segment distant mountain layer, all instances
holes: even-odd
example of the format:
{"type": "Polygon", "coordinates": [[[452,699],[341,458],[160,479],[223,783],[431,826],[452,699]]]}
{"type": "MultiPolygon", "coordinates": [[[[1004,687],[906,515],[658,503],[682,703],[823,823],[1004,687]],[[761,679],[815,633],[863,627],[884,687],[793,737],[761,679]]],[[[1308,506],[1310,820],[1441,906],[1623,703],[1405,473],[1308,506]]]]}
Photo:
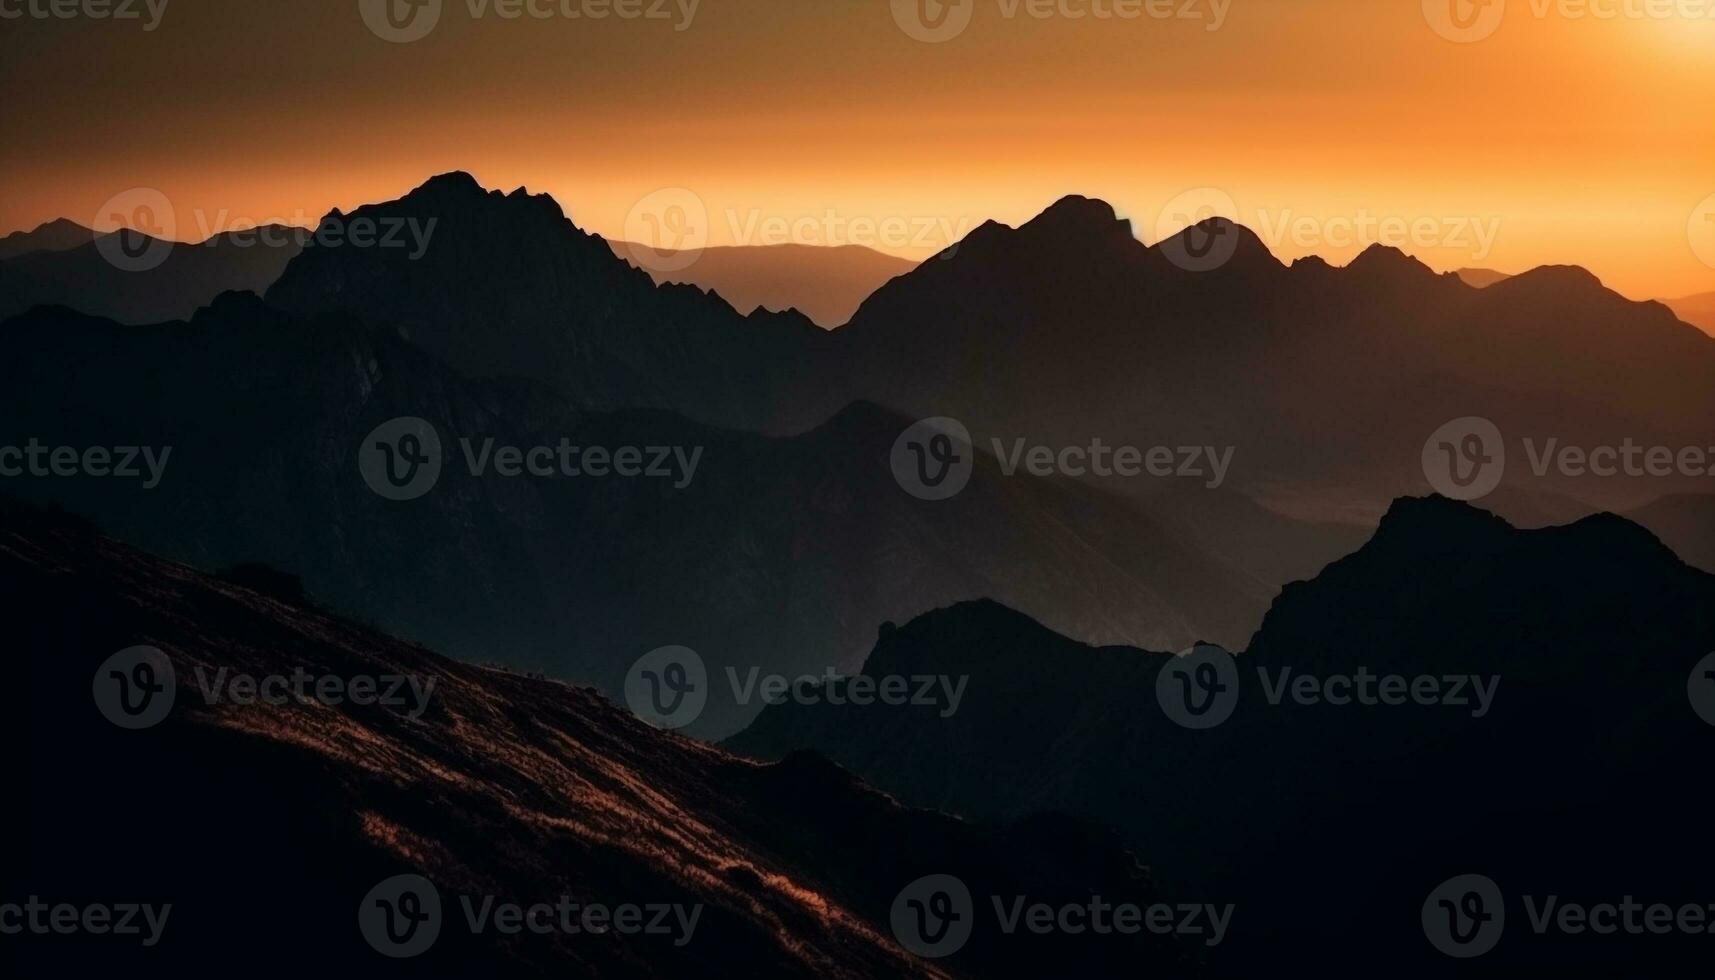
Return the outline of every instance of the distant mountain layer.
{"type": "Polygon", "coordinates": [[[38,251],[59,252],[70,250],[94,240],[96,233],[88,228],[64,218],[42,224],[29,231],[18,231],[0,238],[0,262],[38,251]]]}
{"type": "Polygon", "coordinates": [[[1203,637],[1241,643],[1257,625],[1279,579],[1307,573],[1335,555],[1343,536],[1272,517],[1237,500],[1193,516],[1151,508],[1070,480],[1010,476],[985,452],[964,491],[950,501],[917,500],[895,483],[889,453],[908,420],[859,402],[805,435],[778,439],[717,429],[660,411],[583,412],[570,397],[537,382],[468,380],[393,332],[359,326],[342,316],[298,317],[232,293],[186,324],[137,329],[53,309],[10,320],[0,332],[0,445],[171,447],[160,486],[103,477],[23,476],[5,481],[4,491],[78,511],[120,538],[208,570],[256,560],[301,577],[310,592],[333,606],[472,660],[498,660],[619,690],[631,662],[657,645],[692,646],[722,681],[696,732],[716,737],[732,733],[762,706],[735,703],[723,669],[810,673],[857,666],[879,627],[964,598],[998,597],[1067,632],[1096,641],[1181,646],[1203,637]],[[694,473],[675,463],[672,478],[503,476],[491,463],[479,476],[469,462],[487,447],[559,446],[667,447],[697,460],[694,473]],[[440,434],[444,464],[438,483],[418,500],[387,501],[366,487],[357,462],[369,431],[395,417],[422,417],[440,434]],[[1279,553],[1259,570],[1206,547],[1205,519],[1279,553]]]}
{"type": "Polygon", "coordinates": [[[1715,292],[1699,294],[1678,299],[1665,301],[1681,319],[1698,327],[1715,336],[1715,292]]]}
{"type": "MultiPolygon", "coordinates": [[[[862,670],[867,676],[942,675],[969,679],[963,702],[952,716],[912,708],[795,703],[770,708],[730,746],[763,758],[814,748],[904,801],[983,819],[1060,809],[1108,822],[1155,860],[1162,877],[1200,894],[1225,895],[1268,926],[1269,941],[1221,949],[1215,963],[1234,975],[1255,976],[1284,949],[1315,948],[1322,967],[1342,976],[1366,963],[1387,962],[1391,975],[1441,976],[1445,961],[1424,942],[1417,911],[1432,888],[1456,874],[1483,873],[1500,883],[1517,909],[1520,894],[1651,895],[1664,902],[1702,902],[1715,858],[1686,852],[1672,827],[1695,819],[1709,804],[1694,761],[1712,733],[1687,700],[1697,664],[1715,647],[1715,577],[1684,565],[1646,531],[1612,515],[1526,532],[1467,505],[1431,498],[1398,501],[1364,548],[1282,593],[1229,680],[1232,717],[1205,731],[1181,727],[1162,708],[1180,689],[1159,679],[1173,657],[1129,648],[1094,648],[1070,641],[995,603],[966,604],[929,614],[882,637],[862,670]],[[1395,695],[1428,682],[1435,698],[1381,702],[1385,676],[1395,695]]],[[[1525,963],[1585,971],[1651,964],[1650,975],[1691,977],[1699,935],[1589,945],[1567,936],[1532,937],[1509,918],[1504,944],[1483,959],[1484,975],[1512,975],[1525,963]]]]}
{"type": "MultiPolygon", "coordinates": [[[[1691,324],[1715,337],[1715,291],[1674,299],[1663,299],[1659,301],[1669,307],[1679,319],[1691,324]]],[[[1511,277],[1507,274],[1487,269],[1467,269],[1458,270],[1457,275],[1466,283],[1477,288],[1484,288],[1511,277]]]]}
{"type": "Polygon", "coordinates": [[[826,329],[846,323],[864,299],[888,280],[909,271],[918,263],[854,245],[828,247],[796,244],[711,247],[693,253],[654,249],[628,242],[608,242],[617,256],[649,273],[656,283],[687,283],[717,293],[741,313],[761,308],[777,312],[793,308],[826,329]]]}
{"type": "Polygon", "coordinates": [[[84,243],[63,249],[37,248],[0,263],[0,319],[40,306],[58,305],[132,325],[187,319],[222,293],[235,290],[261,292],[277,279],[300,249],[307,231],[281,226],[267,227],[218,235],[198,244],[175,243],[128,231],[84,239],[84,243]],[[126,253],[139,259],[130,265],[126,253]]]}
{"type": "Polygon", "coordinates": [[[1145,936],[1043,937],[979,929],[959,954],[931,965],[902,951],[889,916],[896,895],[925,874],[957,874],[974,892],[1058,902],[1093,896],[1148,905],[1160,897],[1144,871],[1102,833],[1068,820],[1039,819],[991,829],[900,806],[813,755],[762,767],[649,727],[590,691],[454,661],[299,604],[196,573],[116,544],[62,519],[0,503],[0,589],[28,615],[13,622],[11,670],[23,697],[6,719],[12,745],[27,745],[19,860],[6,868],[15,901],[171,903],[158,944],[9,935],[5,956],[30,977],[75,965],[111,973],[145,964],[174,973],[203,973],[208,962],[245,960],[258,977],[306,977],[343,962],[391,976],[403,965],[415,976],[790,977],[876,978],[1047,975],[1060,966],[1080,976],[1194,975],[1194,944],[1145,936]],[[419,957],[392,962],[366,945],[357,919],[371,888],[400,873],[427,877],[440,897],[439,934],[419,957]],[[102,719],[90,693],[116,681],[99,669],[112,654],[141,644],[166,655],[151,683],[174,692],[170,713],[153,727],[128,732],[102,719]],[[562,922],[560,902],[586,906],[644,906],[638,922],[665,921],[669,936],[470,927],[464,902],[485,915],[501,904],[556,906],[541,922],[562,922]],[[334,705],[306,695],[258,703],[243,684],[302,675],[308,693],[336,680],[352,697],[334,705]],[[396,678],[417,684],[401,705],[356,704],[364,677],[386,698],[396,678]]]}

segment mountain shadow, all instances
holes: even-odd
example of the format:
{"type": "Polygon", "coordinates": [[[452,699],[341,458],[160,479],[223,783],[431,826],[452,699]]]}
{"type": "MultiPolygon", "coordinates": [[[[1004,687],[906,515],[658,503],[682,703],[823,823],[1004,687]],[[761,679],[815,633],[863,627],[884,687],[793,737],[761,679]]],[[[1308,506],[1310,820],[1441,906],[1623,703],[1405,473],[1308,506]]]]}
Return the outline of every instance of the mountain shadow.
{"type": "Polygon", "coordinates": [[[1715,733],[1693,710],[1694,667],[1715,648],[1715,577],[1685,565],[1643,529],[1610,515],[1528,532],[1470,506],[1430,497],[1398,501],[1363,549],[1284,591],[1235,667],[1231,719],[1202,731],[1173,722],[1156,692],[1171,656],[1127,648],[1088,648],[991,602],[953,606],[884,634],[863,673],[969,677],[958,712],[792,703],[771,707],[729,747],[765,758],[813,748],[904,801],[988,820],[1058,809],[1106,822],[1154,860],[1163,879],[1197,894],[1235,901],[1261,927],[1222,947],[1211,962],[1224,973],[1251,975],[1283,957],[1309,956],[1334,973],[1386,964],[1390,975],[1445,976],[1451,963],[1427,943],[1418,913],[1432,889],[1457,874],[1486,874],[1510,900],[1502,943],[1459,975],[1510,976],[1529,966],[1592,976],[1647,965],[1652,976],[1693,976],[1705,935],[1535,935],[1523,898],[1705,904],[1714,861],[1685,847],[1684,833],[1711,804],[1698,759],[1715,733]],[[1359,703],[1350,684],[1323,688],[1325,679],[1369,675],[1370,702],[1359,703]],[[1380,677],[1398,677],[1397,704],[1381,701],[1380,677]],[[1420,682],[1440,692],[1422,704],[1409,691],[1420,682]]]}

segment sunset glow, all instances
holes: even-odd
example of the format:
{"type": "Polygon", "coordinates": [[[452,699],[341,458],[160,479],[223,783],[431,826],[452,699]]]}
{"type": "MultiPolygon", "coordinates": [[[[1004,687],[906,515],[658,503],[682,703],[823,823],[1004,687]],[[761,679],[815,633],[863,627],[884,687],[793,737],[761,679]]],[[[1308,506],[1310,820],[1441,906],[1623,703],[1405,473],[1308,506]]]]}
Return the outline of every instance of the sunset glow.
{"type": "Polygon", "coordinates": [[[1441,37],[1418,2],[1246,0],[1145,5],[1069,0],[1050,5],[968,0],[969,26],[938,44],[912,38],[886,2],[734,0],[663,4],[664,18],[504,17],[485,5],[449,0],[433,33],[414,43],[388,43],[367,29],[354,3],[236,4],[175,0],[151,32],[134,23],[19,18],[0,21],[0,79],[33,95],[7,106],[0,143],[0,234],[61,217],[93,224],[104,201],[134,186],[159,188],[175,205],[181,239],[271,219],[308,225],[329,209],[394,197],[436,172],[467,169],[486,185],[551,193],[582,228],[620,238],[635,202],[664,187],[686,188],[707,207],[706,245],[759,244],[771,228],[812,244],[863,244],[917,259],[989,218],[1016,225],[1068,192],[1107,199],[1151,241],[1163,208],[1188,189],[1217,188],[1283,260],[1314,253],[1342,263],[1387,229],[1418,229],[1396,243],[1439,270],[1478,265],[1515,273],[1542,264],[1582,264],[1631,297],[1672,297],[1715,289],[1715,269],[1696,252],[1699,208],[1715,193],[1715,4],[1579,3],[1513,0],[1492,37],[1466,44],[1441,37]],[[870,224],[914,229],[906,235],[863,232],[870,224]]]}

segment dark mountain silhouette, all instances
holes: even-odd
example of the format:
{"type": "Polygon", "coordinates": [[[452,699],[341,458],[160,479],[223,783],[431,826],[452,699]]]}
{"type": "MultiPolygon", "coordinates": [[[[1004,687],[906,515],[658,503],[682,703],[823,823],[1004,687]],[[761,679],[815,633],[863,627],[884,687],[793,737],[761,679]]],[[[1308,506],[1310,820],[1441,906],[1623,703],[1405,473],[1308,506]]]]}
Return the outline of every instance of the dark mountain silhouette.
{"type": "MultiPolygon", "coordinates": [[[[1706,333],[1715,335],[1715,291],[1672,299],[1660,299],[1660,303],[1670,308],[1679,319],[1698,328],[1706,333]]],[[[1457,274],[1464,282],[1477,288],[1484,288],[1511,277],[1507,274],[1485,269],[1460,269],[1457,274]]]]}
{"type": "Polygon", "coordinates": [[[16,605],[14,675],[25,697],[6,726],[26,752],[15,855],[6,862],[7,897],[35,894],[50,902],[135,901],[172,904],[158,944],[145,950],[119,937],[8,936],[3,952],[11,975],[33,976],[67,968],[205,972],[208,962],[245,962],[248,974],[287,977],[339,968],[387,976],[1036,977],[1063,966],[1080,976],[1195,975],[1196,949],[1158,938],[1009,935],[982,926],[959,954],[932,964],[910,957],[893,941],[888,910],[903,886],[926,874],[957,874],[976,895],[1090,896],[1147,904],[1163,897],[1140,866],[1107,835],[1063,817],[984,827],[902,807],[810,754],[763,767],[649,727],[588,690],[455,661],[296,603],[191,571],[98,537],[66,519],[0,502],[0,586],[16,605]],[[688,943],[661,936],[473,933],[458,896],[524,904],[585,903],[702,906],[688,943]],[[415,959],[387,959],[364,943],[356,913],[373,885],[404,872],[426,876],[442,896],[441,932],[432,947],[415,959]],[[209,701],[199,687],[216,674],[341,679],[409,677],[435,686],[409,708],[289,698],[280,704],[209,701]],[[165,652],[177,697],[164,721],[141,731],[122,730],[101,717],[90,694],[108,655],[140,643],[165,652]]]}
{"type": "Polygon", "coordinates": [[[993,595],[1071,634],[1099,641],[1175,646],[1206,636],[1237,642],[1254,628],[1274,591],[1260,571],[1204,549],[1202,540],[1105,491],[1068,481],[1002,476],[995,460],[983,456],[965,492],[947,502],[918,501],[897,486],[887,459],[907,420],[861,402],[800,437],[772,438],[715,429],[655,410],[587,413],[552,388],[528,381],[469,381],[393,332],[360,327],[341,315],[295,318],[245,294],[228,294],[188,323],[136,329],[53,309],[6,323],[0,375],[0,445],[170,446],[161,486],[145,490],[139,480],[59,477],[9,479],[9,491],[84,514],[121,539],[208,570],[258,561],[300,578],[307,593],[352,614],[474,660],[497,660],[618,690],[632,661],[657,645],[689,645],[722,680],[696,733],[729,735],[761,705],[733,705],[723,667],[798,675],[858,665],[880,621],[902,620],[950,602],[993,595]],[[661,446],[701,453],[694,480],[473,476],[460,438],[477,454],[488,438],[500,446],[661,446]],[[363,484],[356,461],[366,433],[393,417],[428,419],[441,437],[445,466],[435,488],[416,500],[387,502],[363,484]]]}
{"type": "MultiPolygon", "coordinates": [[[[909,415],[952,415],[981,433],[1020,434],[1057,444],[1105,442],[1236,445],[1235,486],[1301,517],[1367,510],[1372,521],[1394,496],[1426,487],[1419,454],[1428,435],[1449,420],[1472,415],[1490,418],[1516,444],[1524,435],[1596,444],[1701,445],[1701,419],[1715,416],[1715,341],[1680,322],[1661,304],[1628,302],[1579,269],[1543,267],[1478,290],[1389,248],[1373,247],[1343,269],[1312,259],[1282,266],[1247,229],[1216,218],[1154,247],[1144,245],[1099,201],[1069,197],[1016,229],[990,222],[972,232],[949,260],[923,265],[879,289],[837,335],[853,389],[909,415]],[[1231,256],[1206,272],[1187,269],[1186,255],[1203,242],[1215,242],[1231,256]]],[[[1567,495],[1589,508],[1633,506],[1666,492],[1700,487],[1698,478],[1533,476],[1520,459],[1506,481],[1519,492],[1567,495]]]]}
{"type": "Polygon", "coordinates": [[[96,236],[94,231],[68,219],[60,218],[42,224],[31,230],[14,232],[0,239],[0,262],[35,252],[63,252],[93,241],[96,236]]]}
{"type": "Polygon", "coordinates": [[[857,245],[827,246],[788,244],[764,246],[719,246],[702,249],[686,267],[669,271],[649,267],[657,263],[671,268],[683,261],[680,252],[656,248],[640,254],[640,247],[620,240],[608,242],[617,256],[649,273],[656,284],[687,283],[716,293],[739,311],[796,309],[824,329],[846,324],[862,301],[888,280],[911,270],[917,263],[857,245]],[[660,256],[640,265],[636,258],[638,254],[660,256]]]}
{"type": "Polygon", "coordinates": [[[1041,810],[1066,810],[1108,822],[1155,861],[1163,878],[1199,894],[1237,901],[1268,930],[1220,951],[1217,967],[1250,976],[1289,950],[1313,950],[1321,967],[1335,973],[1385,961],[1391,974],[1443,976],[1448,962],[1424,942],[1417,911],[1432,888],[1456,874],[1486,873],[1514,899],[1506,939],[1478,964],[1480,975],[1512,975],[1524,964],[1596,976],[1624,964],[1663,976],[1693,976],[1701,936],[1629,937],[1601,944],[1529,934],[1518,899],[1525,894],[1701,902],[1715,862],[1687,852],[1674,826],[1694,821],[1710,802],[1695,759],[1711,733],[1686,701],[1689,671],[1715,644],[1715,577],[1686,566],[1646,531],[1610,514],[1529,532],[1467,505],[1431,498],[1396,501],[1371,541],[1312,580],[1287,586],[1238,663],[1239,698],[1231,720],[1203,732],[1179,727],[1164,714],[1154,692],[1166,654],[1080,645],[994,603],[959,604],[885,633],[863,668],[867,674],[969,674],[968,695],[951,719],[881,707],[773,706],[729,745],[765,759],[812,747],[906,802],[990,820],[1041,810]],[[1372,674],[1498,676],[1486,716],[1444,705],[1271,705],[1257,671],[1355,675],[1361,666],[1372,674]]]}
{"type": "Polygon", "coordinates": [[[805,411],[787,392],[821,393],[814,358],[826,341],[823,331],[797,312],[739,315],[721,299],[691,286],[655,286],[648,276],[614,255],[605,240],[577,228],[547,195],[485,191],[466,173],[436,176],[399,200],[329,215],[328,221],[414,222],[432,232],[421,257],[404,248],[324,248],[312,243],[266,293],[271,304],[299,313],[341,312],[371,324],[395,326],[421,346],[471,377],[525,377],[554,384],[585,408],[666,408],[705,422],[757,429],[792,429],[819,420],[840,403],[816,398],[817,410],[805,411]]]}
{"type": "MultiPolygon", "coordinates": [[[[235,290],[261,292],[278,277],[301,246],[307,231],[273,225],[216,235],[199,244],[173,243],[158,265],[136,271],[116,266],[93,240],[62,250],[37,250],[6,261],[0,268],[0,320],[37,306],[58,305],[129,324],[156,323],[187,318],[221,293],[235,290]]],[[[135,254],[143,254],[160,240],[127,230],[127,246],[135,254]]]]}

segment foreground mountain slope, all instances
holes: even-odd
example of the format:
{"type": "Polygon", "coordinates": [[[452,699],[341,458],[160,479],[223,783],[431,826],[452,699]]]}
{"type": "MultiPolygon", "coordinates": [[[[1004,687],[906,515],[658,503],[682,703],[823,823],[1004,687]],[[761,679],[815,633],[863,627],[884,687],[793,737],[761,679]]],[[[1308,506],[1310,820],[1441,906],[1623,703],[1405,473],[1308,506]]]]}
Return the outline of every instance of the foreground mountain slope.
{"type": "MultiPolygon", "coordinates": [[[[1715,647],[1715,577],[1684,565],[1647,532],[1616,517],[1597,516],[1563,527],[1524,532],[1469,506],[1434,498],[1398,501],[1366,547],[1282,593],[1238,664],[1236,708],[1227,723],[1202,732],[1183,728],[1164,715],[1155,687],[1168,655],[1077,644],[995,604],[964,604],[923,617],[883,637],[863,669],[872,675],[939,673],[970,677],[964,704],[950,719],[874,707],[774,706],[729,745],[764,758],[813,747],[905,801],[990,818],[1048,809],[1068,810],[1108,822],[1157,860],[1162,875],[1200,893],[1224,895],[1254,910],[1273,932],[1263,943],[1222,949],[1219,965],[1261,968],[1288,942],[1314,947],[1323,965],[1385,963],[1410,975],[1441,975],[1417,925],[1417,909],[1433,886],[1457,873],[1487,873],[1516,899],[1521,892],[1698,902],[1715,864],[1685,854],[1678,830],[1705,818],[1709,801],[1695,762],[1715,737],[1686,700],[1693,667],[1715,647]],[[1465,685],[1468,705],[1269,703],[1269,686],[1296,679],[1359,675],[1474,676],[1496,684],[1488,710],[1477,715],[1475,686],[1465,685]]],[[[1694,976],[1674,967],[1700,937],[1640,937],[1587,946],[1562,936],[1532,939],[1510,941],[1480,965],[1500,971],[1551,964],[1599,970],[1648,963],[1662,976],[1694,976]]]]}
{"type": "Polygon", "coordinates": [[[160,944],[144,951],[124,942],[61,936],[8,937],[4,954],[27,975],[69,965],[179,969],[240,957],[256,975],[286,976],[331,970],[456,977],[478,970],[512,976],[1030,976],[1061,963],[1085,976],[1121,976],[1142,964],[1188,976],[1181,951],[1157,939],[1080,942],[979,931],[960,955],[930,966],[893,945],[887,911],[901,887],[927,873],[956,873],[981,892],[1048,896],[1095,892],[1149,902],[1155,893],[1144,872],[1114,846],[1066,821],[1040,821],[991,830],[900,807],[814,757],[764,767],[650,728],[588,690],[456,662],[285,599],[208,577],[112,543],[63,518],[1,504],[0,586],[32,614],[17,625],[14,667],[29,698],[7,724],[29,750],[22,802],[28,834],[7,842],[7,889],[59,901],[142,900],[174,904],[160,944]],[[700,904],[700,924],[684,944],[658,936],[475,933],[465,926],[455,895],[509,902],[700,904]],[[414,709],[289,699],[281,705],[205,699],[198,687],[216,671],[262,678],[302,671],[319,679],[407,676],[436,685],[414,709]],[[387,960],[366,946],[355,921],[366,892],[395,873],[423,874],[443,895],[441,936],[420,959],[387,960]],[[92,674],[109,654],[139,643],[166,653],[177,697],[158,726],[130,732],[107,723],[90,700],[92,674]]]}

